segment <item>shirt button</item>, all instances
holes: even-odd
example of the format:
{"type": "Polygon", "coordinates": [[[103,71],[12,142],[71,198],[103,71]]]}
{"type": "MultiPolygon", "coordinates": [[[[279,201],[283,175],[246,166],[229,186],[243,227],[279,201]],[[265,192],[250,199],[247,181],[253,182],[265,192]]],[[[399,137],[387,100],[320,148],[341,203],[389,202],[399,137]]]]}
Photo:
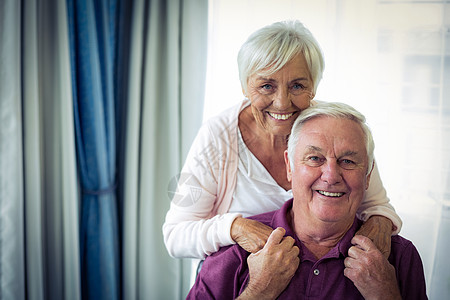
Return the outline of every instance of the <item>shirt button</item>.
{"type": "Polygon", "coordinates": [[[315,276],[316,274],[316,276],[320,274],[320,271],[317,269],[316,268],[313,272],[315,276]]]}

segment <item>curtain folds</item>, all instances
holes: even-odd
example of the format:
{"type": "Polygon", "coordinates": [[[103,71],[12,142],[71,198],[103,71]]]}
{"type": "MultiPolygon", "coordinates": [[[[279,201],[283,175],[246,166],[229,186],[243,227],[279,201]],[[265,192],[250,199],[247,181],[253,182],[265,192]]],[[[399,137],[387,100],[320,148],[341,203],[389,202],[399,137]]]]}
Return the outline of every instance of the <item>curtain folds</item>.
{"type": "Polygon", "coordinates": [[[0,299],[80,299],[79,249],[78,242],[78,198],[76,174],[72,100],[71,94],[66,9],[65,3],[60,1],[7,1],[0,1],[0,141],[0,275],[0,299]]]}
{"type": "Polygon", "coordinates": [[[42,125],[41,140],[44,179],[43,184],[44,191],[41,204],[44,209],[45,265],[44,271],[46,299],[79,299],[81,296],[79,248],[79,210],[74,127],[72,91],[69,52],[69,45],[67,7],[65,1],[51,0],[37,2],[39,37],[38,66],[39,94],[40,109],[42,113],[40,121],[42,125]]]}
{"type": "Polygon", "coordinates": [[[24,299],[25,273],[24,248],[24,218],[22,214],[24,206],[23,177],[23,164],[22,157],[23,153],[22,130],[22,111],[20,77],[21,60],[20,55],[21,43],[20,36],[21,30],[20,3],[13,1],[1,1],[0,6],[0,216],[0,298],[9,299],[24,299]]]}
{"type": "Polygon", "coordinates": [[[82,191],[81,202],[80,238],[82,291],[84,299],[120,299],[120,281],[118,212],[116,192],[116,115],[113,78],[115,69],[116,29],[118,1],[74,1],[68,0],[69,27],[72,69],[72,78],[78,165],[82,191]]]}
{"type": "Polygon", "coordinates": [[[180,170],[188,149],[201,122],[206,64],[207,16],[207,0],[183,1],[134,1],[132,11],[130,61],[128,87],[128,106],[126,120],[123,190],[123,299],[184,299],[189,288],[190,263],[170,258],[164,246],[161,229],[170,201],[167,191],[170,180],[175,177],[180,170]]]}
{"type": "Polygon", "coordinates": [[[42,204],[43,198],[43,191],[41,173],[43,167],[43,163],[41,159],[42,154],[42,146],[40,140],[42,136],[42,131],[40,119],[39,83],[38,46],[38,32],[37,3],[34,1],[30,1],[22,8],[23,26],[23,44],[27,46],[23,49],[22,54],[23,64],[25,67],[22,75],[23,89],[23,112],[24,122],[23,139],[25,152],[23,157],[24,163],[25,195],[25,212],[27,244],[36,246],[26,248],[26,255],[28,263],[26,275],[27,281],[27,290],[30,291],[29,299],[44,299],[44,270],[45,262],[42,258],[44,254],[44,245],[43,208],[42,204]]]}
{"type": "Polygon", "coordinates": [[[183,299],[189,288],[190,263],[170,258],[164,246],[161,229],[170,201],[166,191],[170,181],[177,175],[201,121],[206,62],[207,14],[207,0],[144,1],[56,0],[0,0],[0,299],[183,299]]]}

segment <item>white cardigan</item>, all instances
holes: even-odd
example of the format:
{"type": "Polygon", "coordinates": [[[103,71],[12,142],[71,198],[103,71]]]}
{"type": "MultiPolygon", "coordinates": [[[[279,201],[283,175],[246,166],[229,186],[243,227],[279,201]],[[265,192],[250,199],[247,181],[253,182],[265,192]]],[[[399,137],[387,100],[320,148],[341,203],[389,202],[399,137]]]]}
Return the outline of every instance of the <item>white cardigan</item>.
{"type": "MultiPolygon", "coordinates": [[[[176,193],[172,200],[163,228],[164,242],[169,253],[172,257],[183,258],[198,258],[202,259],[207,255],[217,251],[220,247],[234,244],[230,234],[231,224],[240,214],[228,212],[232,201],[232,197],[235,190],[239,155],[238,146],[238,116],[242,109],[250,104],[249,99],[228,109],[219,115],[204,123],[200,129],[193,143],[181,172],[176,193]]],[[[358,212],[358,217],[364,221],[373,215],[381,215],[390,219],[394,225],[395,235],[399,232],[402,224],[401,220],[390,204],[380,178],[377,166],[375,165],[367,192],[358,212]]]]}

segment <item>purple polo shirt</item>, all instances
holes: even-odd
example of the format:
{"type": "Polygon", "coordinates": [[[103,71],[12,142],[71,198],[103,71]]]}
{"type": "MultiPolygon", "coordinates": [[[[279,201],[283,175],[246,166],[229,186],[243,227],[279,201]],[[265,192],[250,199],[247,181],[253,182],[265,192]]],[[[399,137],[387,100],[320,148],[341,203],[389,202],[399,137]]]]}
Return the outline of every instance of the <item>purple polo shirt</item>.
{"type": "MultiPolygon", "coordinates": [[[[300,250],[300,265],[288,286],[280,295],[278,299],[364,299],[351,280],[344,276],[344,260],[351,245],[351,240],[355,233],[361,227],[361,221],[355,218],[353,225],[338,244],[319,260],[298,240],[286,218],[288,212],[292,207],[292,199],[284,204],[279,210],[250,217],[273,228],[282,227],[286,230],[286,235],[292,236],[300,250]]],[[[195,283],[186,299],[233,299],[239,296],[245,288],[249,279],[247,262],[248,252],[236,245],[221,248],[218,252],[211,255],[205,260],[195,283]]],[[[388,261],[395,267],[400,291],[403,299],[427,299],[422,261],[414,245],[409,241],[397,235],[392,237],[391,254],[388,261]]]]}

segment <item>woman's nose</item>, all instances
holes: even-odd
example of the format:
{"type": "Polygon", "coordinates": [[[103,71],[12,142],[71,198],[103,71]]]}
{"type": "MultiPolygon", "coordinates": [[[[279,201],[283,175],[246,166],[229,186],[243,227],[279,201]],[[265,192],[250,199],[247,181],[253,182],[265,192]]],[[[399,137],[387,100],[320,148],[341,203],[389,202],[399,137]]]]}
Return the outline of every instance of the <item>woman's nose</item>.
{"type": "Polygon", "coordinates": [[[340,183],[342,179],[342,175],[340,167],[337,162],[328,162],[322,165],[322,174],[321,179],[326,182],[330,185],[332,185],[340,183]]]}
{"type": "Polygon", "coordinates": [[[289,89],[283,88],[285,89],[281,88],[283,89],[279,89],[275,96],[274,100],[272,105],[276,108],[280,110],[288,109],[291,105],[291,95],[288,90],[289,89]]]}

